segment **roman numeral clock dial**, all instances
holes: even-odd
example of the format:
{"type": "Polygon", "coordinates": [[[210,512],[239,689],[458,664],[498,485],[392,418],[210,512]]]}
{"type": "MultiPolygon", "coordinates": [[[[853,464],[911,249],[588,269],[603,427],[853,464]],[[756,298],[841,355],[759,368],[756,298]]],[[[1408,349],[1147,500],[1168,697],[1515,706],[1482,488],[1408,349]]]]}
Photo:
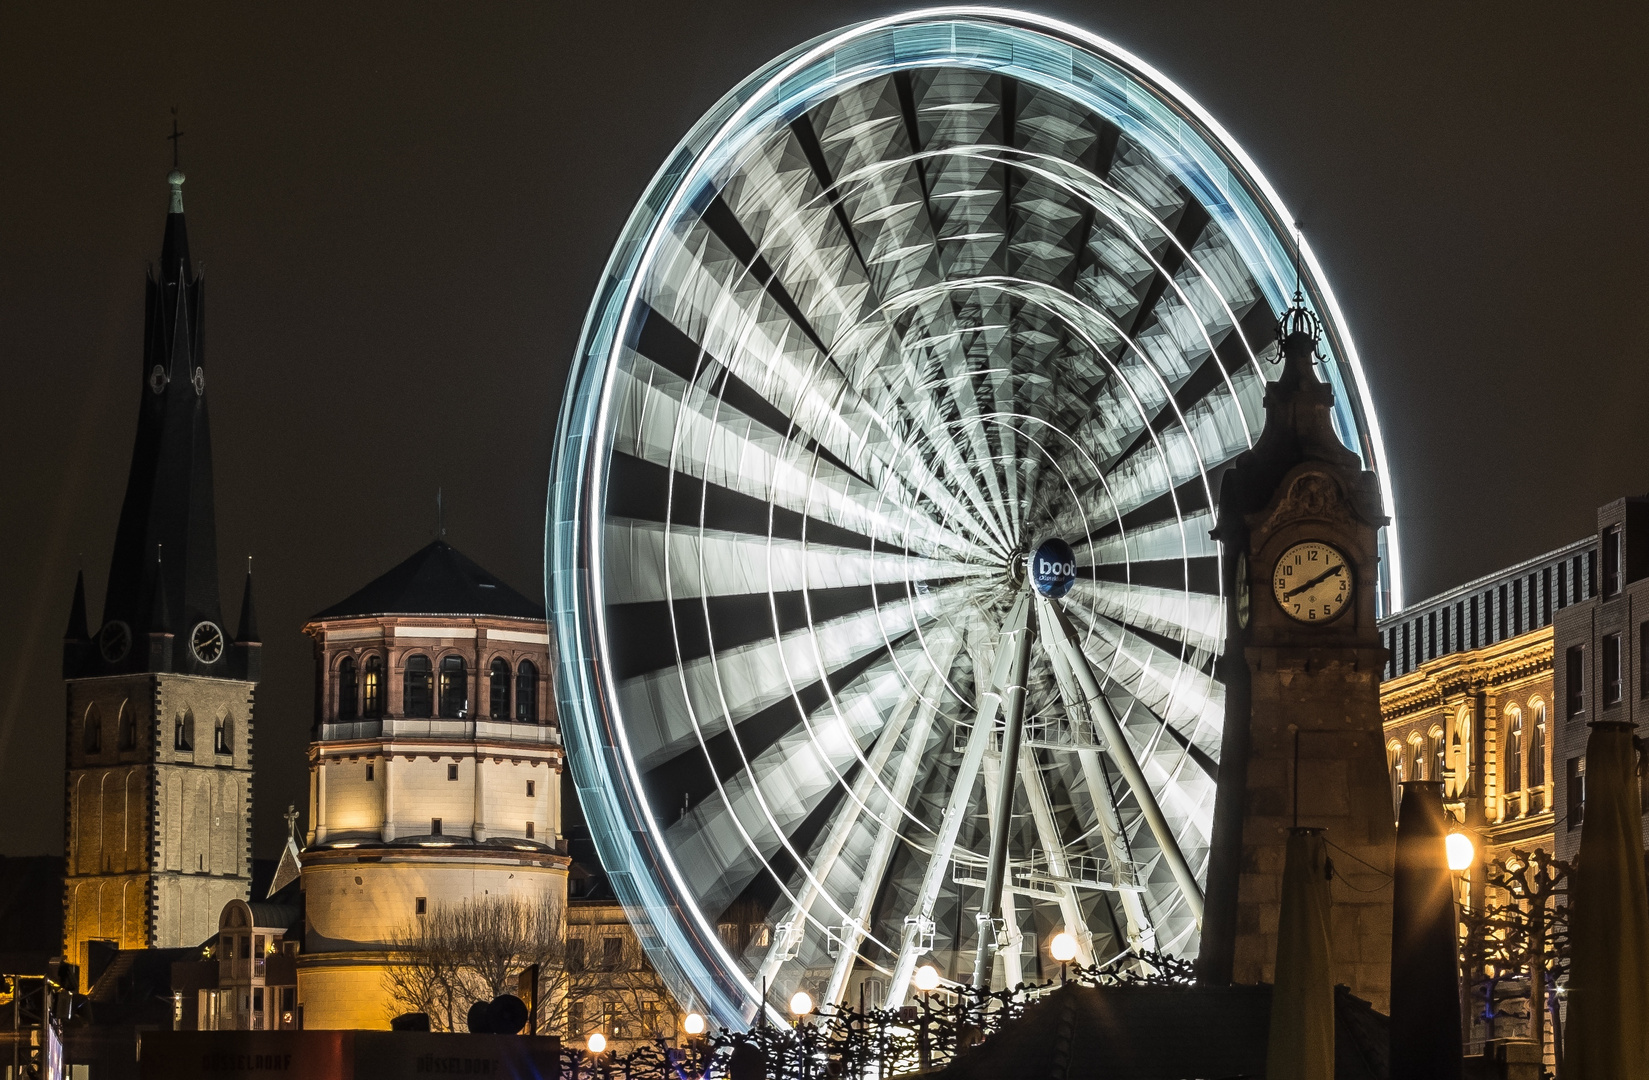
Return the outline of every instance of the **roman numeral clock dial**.
{"type": "Polygon", "coordinates": [[[1354,586],[1352,569],[1343,553],[1325,542],[1308,541],[1291,546],[1283,553],[1272,572],[1273,594],[1278,604],[1289,617],[1304,623],[1329,621],[1338,616],[1347,606],[1354,586]]]}

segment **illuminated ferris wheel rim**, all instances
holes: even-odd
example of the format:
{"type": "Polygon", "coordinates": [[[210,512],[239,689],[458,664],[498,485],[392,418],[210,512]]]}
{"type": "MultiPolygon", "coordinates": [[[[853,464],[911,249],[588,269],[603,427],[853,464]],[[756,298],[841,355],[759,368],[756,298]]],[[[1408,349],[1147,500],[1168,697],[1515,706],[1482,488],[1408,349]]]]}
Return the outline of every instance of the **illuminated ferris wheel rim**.
{"type": "MultiPolygon", "coordinates": [[[[715,988],[726,974],[705,968],[703,945],[715,932],[699,913],[695,946],[670,919],[687,887],[659,828],[632,791],[616,791],[613,783],[640,775],[625,728],[606,715],[619,695],[610,672],[602,670],[606,635],[600,598],[603,515],[590,509],[601,504],[605,471],[588,451],[608,445],[608,402],[624,341],[615,331],[632,323],[642,287],[670,223],[777,116],[790,116],[853,85],[898,70],[941,66],[1002,72],[1080,101],[1183,171],[1178,173],[1248,256],[1268,304],[1281,309],[1293,279],[1292,254],[1283,244],[1289,218],[1269,185],[1214,120],[1160,74],[1120,49],[1073,27],[1036,16],[995,9],[942,8],[877,20],[816,39],[768,65],[723,99],[687,136],[653,183],[624,230],[587,321],[563,409],[552,492],[549,573],[562,660],[561,692],[574,776],[606,860],[621,867],[613,876],[624,900],[653,922],[648,931],[676,977],[725,1022],[734,1016],[740,991],[717,1001],[715,988]],[[950,40],[927,39],[928,49],[895,52],[891,38],[915,28],[949,30],[950,40]],[[1082,64],[1130,92],[1120,104],[1078,81],[1082,64]],[[1063,80],[1036,63],[1061,44],[1070,50],[1063,80]],[[637,832],[651,832],[651,841],[638,843],[637,832]],[[967,51],[956,43],[971,34],[967,51]],[[841,58],[857,49],[855,63],[841,58]]],[[[1346,425],[1360,434],[1359,453],[1380,478],[1389,511],[1391,501],[1379,432],[1354,348],[1314,257],[1302,250],[1304,286],[1324,316],[1330,375],[1346,425]]],[[[1388,541],[1393,593],[1400,578],[1394,527],[1388,541]]]]}

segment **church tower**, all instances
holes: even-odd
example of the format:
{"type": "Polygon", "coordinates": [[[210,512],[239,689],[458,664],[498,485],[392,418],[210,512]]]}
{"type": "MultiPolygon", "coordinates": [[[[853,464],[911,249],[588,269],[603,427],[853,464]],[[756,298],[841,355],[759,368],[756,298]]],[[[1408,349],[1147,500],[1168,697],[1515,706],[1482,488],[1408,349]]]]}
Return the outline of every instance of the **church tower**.
{"type": "Polygon", "coordinates": [[[1383,743],[1379,687],[1385,655],[1375,623],[1378,571],[1377,534],[1385,519],[1377,479],[1339,439],[1332,424],[1333,388],[1317,377],[1314,360],[1320,328],[1298,294],[1278,330],[1285,366],[1265,396],[1266,422],[1260,439],[1223,477],[1215,536],[1222,542],[1229,608],[1223,664],[1227,698],[1198,975],[1211,982],[1266,983],[1273,981],[1285,846],[1291,827],[1324,829],[1332,857],[1332,980],[1387,1012],[1395,829],[1383,743]]]}
{"type": "Polygon", "coordinates": [[[218,916],[227,900],[247,897],[250,880],[253,701],[261,661],[249,569],[236,634],[228,634],[220,603],[202,325],[203,281],[191,265],[182,200],[183,173],[173,169],[160,266],[149,276],[137,433],[98,631],[90,630],[83,579],[77,582],[64,645],[63,671],[67,686],[65,958],[85,965],[93,942],[116,948],[179,947],[197,945],[216,932],[218,916]]]}

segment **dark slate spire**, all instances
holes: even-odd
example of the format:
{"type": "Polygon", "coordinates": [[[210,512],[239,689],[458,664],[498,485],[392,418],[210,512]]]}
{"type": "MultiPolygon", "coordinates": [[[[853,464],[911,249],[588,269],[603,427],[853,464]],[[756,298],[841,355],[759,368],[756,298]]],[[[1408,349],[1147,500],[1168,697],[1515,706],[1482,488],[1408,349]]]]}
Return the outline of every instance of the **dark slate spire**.
{"type": "MultiPolygon", "coordinates": [[[[191,264],[182,198],[183,172],[174,169],[168,178],[170,197],[159,266],[149,277],[146,290],[146,327],[139,390],[140,412],[131,468],[111,563],[104,613],[105,622],[124,621],[133,637],[170,630],[186,641],[203,620],[222,626],[216,547],[212,466],[203,351],[203,282],[191,264]],[[155,623],[164,611],[170,626],[155,623]]],[[[187,649],[178,649],[176,662],[196,674],[219,674],[215,666],[197,663],[187,649]]],[[[140,656],[119,665],[123,670],[143,670],[140,656]]]]}
{"type": "Polygon", "coordinates": [[[261,642],[258,629],[253,598],[253,588],[251,562],[249,557],[245,580],[239,625],[235,638],[237,642],[245,643],[252,642],[261,642]]]}
{"type": "Polygon", "coordinates": [[[67,641],[84,641],[90,638],[89,626],[86,609],[84,574],[81,570],[78,574],[71,606],[71,612],[64,636],[67,641]]]}

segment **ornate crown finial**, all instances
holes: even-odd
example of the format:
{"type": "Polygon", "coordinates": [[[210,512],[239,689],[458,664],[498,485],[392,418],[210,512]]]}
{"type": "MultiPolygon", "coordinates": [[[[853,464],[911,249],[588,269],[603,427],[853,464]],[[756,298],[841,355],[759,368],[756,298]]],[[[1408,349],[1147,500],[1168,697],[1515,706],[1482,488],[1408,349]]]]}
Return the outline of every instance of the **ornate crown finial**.
{"type": "Polygon", "coordinates": [[[1307,307],[1303,292],[1303,276],[1301,264],[1301,256],[1303,245],[1298,223],[1295,224],[1296,249],[1295,253],[1296,287],[1291,304],[1278,321],[1277,336],[1279,351],[1285,353],[1288,340],[1296,334],[1303,335],[1310,341],[1310,353],[1315,357],[1321,334],[1321,322],[1307,307]]]}

